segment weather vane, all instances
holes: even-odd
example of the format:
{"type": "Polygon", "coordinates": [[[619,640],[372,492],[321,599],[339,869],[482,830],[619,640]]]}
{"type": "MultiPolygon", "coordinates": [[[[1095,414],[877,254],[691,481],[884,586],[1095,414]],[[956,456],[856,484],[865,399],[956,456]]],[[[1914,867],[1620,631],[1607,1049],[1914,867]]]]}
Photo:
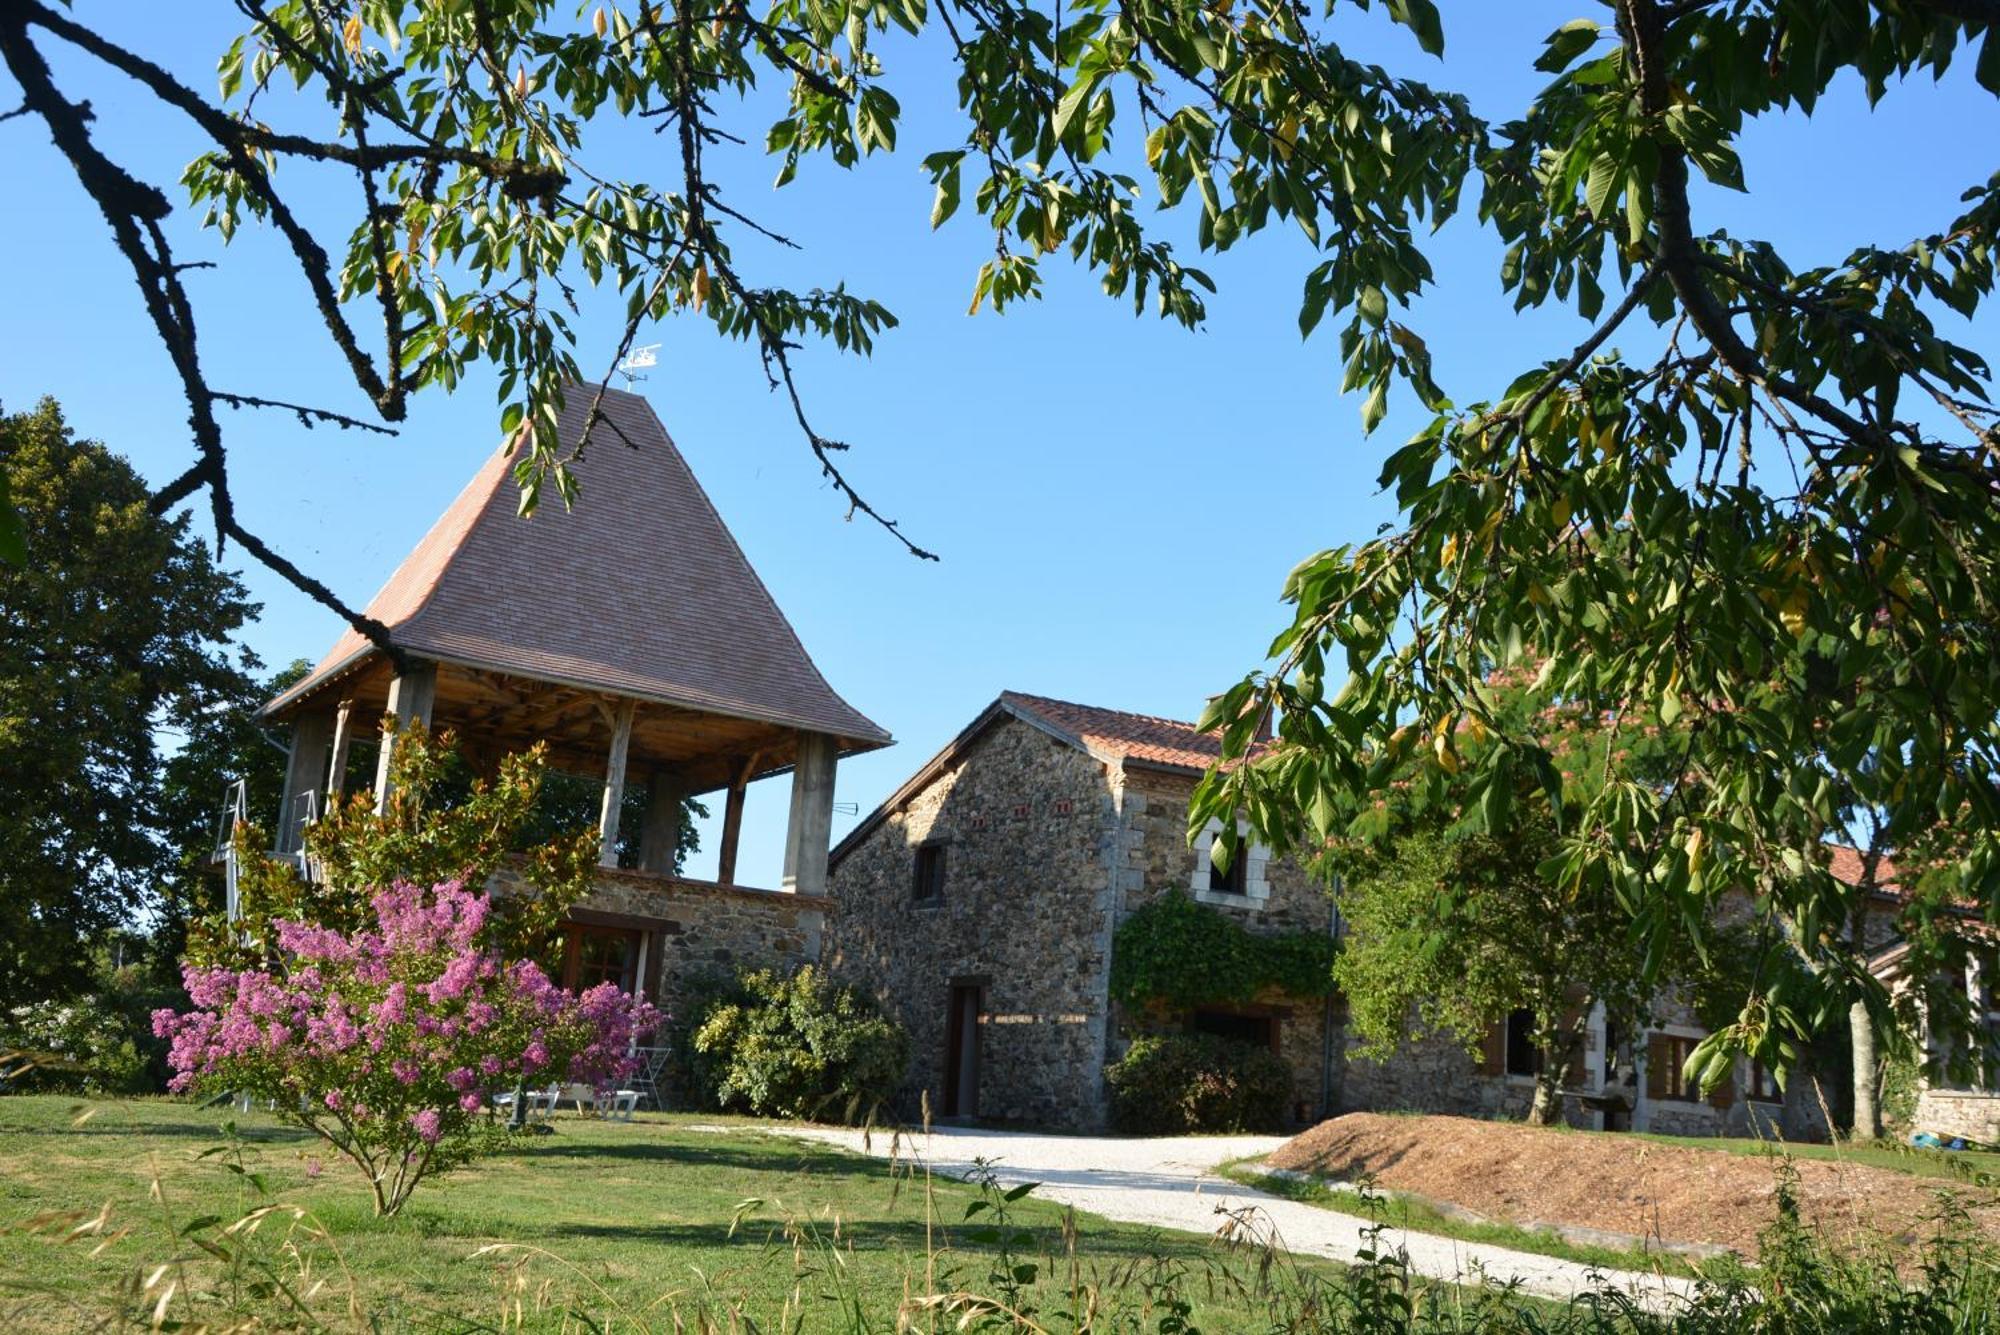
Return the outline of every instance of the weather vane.
{"type": "Polygon", "coordinates": [[[617,365],[617,371],[624,376],[628,390],[637,382],[648,378],[640,372],[657,366],[659,343],[632,348],[627,358],[617,365]]]}

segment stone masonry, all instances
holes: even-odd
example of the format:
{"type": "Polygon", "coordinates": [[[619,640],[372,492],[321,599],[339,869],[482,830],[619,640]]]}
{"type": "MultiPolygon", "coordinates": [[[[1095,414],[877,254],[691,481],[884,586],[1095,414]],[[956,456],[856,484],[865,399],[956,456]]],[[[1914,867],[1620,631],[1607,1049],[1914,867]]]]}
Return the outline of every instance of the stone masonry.
{"type": "MultiPolygon", "coordinates": [[[[1196,1029],[1269,1043],[1293,1071],[1293,1115],[1304,1123],[1345,1110],[1401,1110],[1520,1118],[1532,1101],[1533,1079],[1506,1071],[1504,1035],[1496,1028],[1476,1053],[1442,1036],[1407,1042],[1382,1062],[1360,1056],[1338,1000],[1269,996],[1189,1014],[1120,1008],[1108,999],[1112,938],[1128,914],[1176,887],[1255,933],[1339,932],[1335,897],[1298,863],[1246,843],[1241,878],[1210,880],[1211,829],[1188,837],[1188,809],[1196,781],[1215,755],[1214,738],[1174,721],[1007,692],[840,843],[832,857],[825,958],[833,972],[871,991],[912,1036],[912,1064],[902,1097],[906,1116],[943,1110],[953,992],[975,995],[976,1115],[984,1120],[1078,1130],[1102,1127],[1109,1107],[1104,1072],[1140,1033],[1196,1029]],[[926,865],[942,887],[918,887],[926,865]]],[[[1797,1078],[1783,1092],[1751,1090],[1752,1066],[1741,1061],[1729,1086],[1709,1098],[1671,1092],[1680,1083],[1647,1065],[1683,1053],[1706,1032],[1691,1006],[1669,988],[1653,998],[1644,1030],[1613,1038],[1600,1010],[1591,1016],[1563,1109],[1567,1122],[1690,1135],[1825,1136],[1825,1090],[1797,1078]]],[[[2000,1098],[1923,1089],[1919,1123],[1942,1134],[2000,1140],[2000,1098]]],[[[1869,945],[1890,939],[1892,913],[1878,913],[1863,925],[1869,945]]],[[[1724,914],[1751,912],[1748,898],[1735,896],[1724,914]]]]}
{"type": "Polygon", "coordinates": [[[832,874],[827,963],[836,974],[867,987],[911,1034],[912,1060],[903,1099],[906,1116],[942,1109],[949,995],[953,985],[980,988],[978,1106],[981,1117],[1041,1126],[1096,1126],[1103,1120],[1103,1063],[1112,903],[1108,885],[1115,821],[1101,763],[1010,717],[971,743],[966,753],[854,845],[845,849],[832,874]],[[928,842],[943,846],[944,889],[936,904],[913,904],[913,850],[928,842]]]}
{"type": "MultiPolygon", "coordinates": [[[[591,892],[571,910],[570,920],[583,924],[639,930],[644,943],[642,993],[671,1016],[683,1008],[688,983],[697,977],[747,968],[793,969],[819,959],[827,898],[688,880],[652,872],[598,868],[591,892]]],[[[505,865],[488,884],[496,898],[519,892],[524,885],[516,868],[505,865]]]]}

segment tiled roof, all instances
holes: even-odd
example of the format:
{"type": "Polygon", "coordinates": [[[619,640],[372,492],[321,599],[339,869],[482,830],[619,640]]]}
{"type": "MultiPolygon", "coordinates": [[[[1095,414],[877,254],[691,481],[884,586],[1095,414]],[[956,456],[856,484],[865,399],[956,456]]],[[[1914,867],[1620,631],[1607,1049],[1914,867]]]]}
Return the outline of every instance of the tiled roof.
{"type": "Polygon", "coordinates": [[[1087,750],[1106,758],[1129,759],[1172,768],[1207,770],[1221,757],[1220,735],[1201,732],[1191,723],[1008,691],[1002,693],[1001,701],[1035,716],[1051,728],[1074,739],[1087,750]]]}
{"type": "MultiPolygon", "coordinates": [[[[1860,885],[1865,867],[1864,857],[1861,851],[1851,846],[1832,845],[1828,869],[1835,879],[1849,885],[1860,885]]],[[[1901,893],[1897,882],[1897,870],[1893,862],[1885,856],[1877,864],[1875,883],[1878,891],[1893,895],[1901,893]]]]}
{"type": "MultiPolygon", "coordinates": [[[[519,519],[510,458],[496,451],[370,603],[366,612],[388,626],[399,645],[419,656],[838,736],[861,746],[887,745],[891,737],[831,690],[643,397],[607,390],[603,407],[613,429],[597,428],[586,456],[573,465],[582,492],[573,512],[551,497],[528,519],[519,519]]],[[[343,634],[308,677],[264,707],[267,714],[280,711],[378,650],[352,630],[343,634]]],[[[560,419],[560,440],[567,451],[578,441],[595,387],[573,388],[560,419]]]]}

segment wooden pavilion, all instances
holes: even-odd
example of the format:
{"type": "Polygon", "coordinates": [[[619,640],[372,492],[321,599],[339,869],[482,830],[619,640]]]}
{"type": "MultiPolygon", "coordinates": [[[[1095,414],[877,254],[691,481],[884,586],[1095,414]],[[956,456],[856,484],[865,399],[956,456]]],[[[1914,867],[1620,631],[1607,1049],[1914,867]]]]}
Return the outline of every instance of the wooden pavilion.
{"type": "MultiPolygon", "coordinates": [[[[549,504],[522,520],[509,456],[495,452],[367,607],[405,656],[401,670],[373,643],[350,629],[306,677],[263,707],[265,719],[291,724],[292,742],[276,846],[282,854],[299,850],[305,822],[339,795],[357,733],[372,739],[385,717],[454,729],[475,760],[544,741],[558,771],[603,777],[601,885],[573,916],[599,931],[578,984],[609,975],[656,996],[668,938],[722,962],[741,961],[744,930],[695,930],[742,918],[742,904],[787,895],[819,900],[824,895],[837,758],[890,744],[890,735],[844,701],[823,678],[643,397],[607,390],[607,416],[575,470],[583,495],[573,511],[549,504]],[[781,892],[734,885],[745,787],[762,777],[792,777],[781,892]],[[683,796],[726,794],[717,881],[696,883],[673,875],[683,796]],[[647,791],[636,873],[615,868],[625,790],[638,783],[647,791]]],[[[795,903],[750,939],[791,943],[800,955],[817,955],[819,904],[795,903]]],[[[595,390],[580,387],[561,416],[561,439],[573,449],[595,390]]],[[[376,768],[376,801],[386,801],[390,760],[386,741],[376,768]]]]}

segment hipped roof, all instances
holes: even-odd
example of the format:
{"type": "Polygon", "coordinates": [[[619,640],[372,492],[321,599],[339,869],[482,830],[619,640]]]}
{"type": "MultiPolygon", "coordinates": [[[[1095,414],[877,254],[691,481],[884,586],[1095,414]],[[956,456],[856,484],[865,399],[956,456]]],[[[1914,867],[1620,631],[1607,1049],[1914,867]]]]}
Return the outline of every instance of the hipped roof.
{"type": "MultiPolygon", "coordinates": [[[[823,678],[643,396],[607,389],[602,406],[610,424],[597,426],[585,456],[573,464],[581,494],[573,511],[548,500],[528,519],[520,519],[511,456],[496,451],[367,606],[367,614],[386,624],[399,647],[419,657],[836,736],[858,750],[888,745],[891,736],[841,698],[823,678]]],[[[382,653],[352,629],[345,631],[308,676],[264,706],[265,716],[279,715],[382,653]]],[[[559,437],[566,453],[578,444],[596,387],[572,387],[560,418],[559,437]]]]}

